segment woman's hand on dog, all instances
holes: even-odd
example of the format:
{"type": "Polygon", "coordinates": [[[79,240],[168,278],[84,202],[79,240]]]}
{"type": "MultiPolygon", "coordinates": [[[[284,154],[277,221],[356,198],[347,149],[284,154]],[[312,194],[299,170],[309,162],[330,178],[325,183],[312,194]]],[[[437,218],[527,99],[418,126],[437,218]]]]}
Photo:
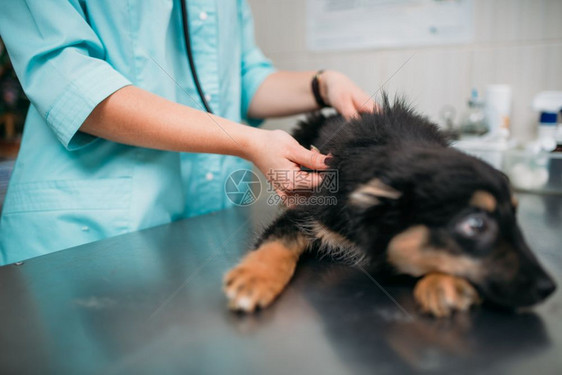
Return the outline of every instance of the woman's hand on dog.
{"type": "MultiPolygon", "coordinates": [[[[302,171],[301,166],[313,170],[326,170],[325,160],[327,156],[316,150],[309,150],[301,146],[294,138],[284,131],[278,130],[271,131],[257,129],[258,133],[253,136],[245,157],[254,163],[265,176],[283,201],[288,202],[288,197],[294,195],[305,195],[321,183],[322,177],[319,173],[302,171]]],[[[367,94],[345,75],[336,71],[328,70],[321,73],[319,77],[320,94],[326,103],[331,106],[347,119],[355,118],[360,113],[378,111],[378,106],[367,94]]]]}
{"type": "Polygon", "coordinates": [[[322,180],[321,174],[301,170],[301,166],[314,170],[323,170],[327,168],[324,160],[328,157],[315,150],[309,150],[300,145],[293,137],[283,130],[260,130],[253,139],[248,151],[248,159],[253,162],[266,177],[279,196],[285,201],[289,195],[294,194],[295,190],[304,191],[310,191],[319,185],[322,180]]]}
{"type": "Polygon", "coordinates": [[[319,77],[319,83],[320,93],[326,104],[330,105],[348,120],[356,116],[360,113],[369,113],[378,110],[378,106],[365,91],[360,88],[350,79],[345,75],[336,71],[328,70],[321,73],[319,77]]]}

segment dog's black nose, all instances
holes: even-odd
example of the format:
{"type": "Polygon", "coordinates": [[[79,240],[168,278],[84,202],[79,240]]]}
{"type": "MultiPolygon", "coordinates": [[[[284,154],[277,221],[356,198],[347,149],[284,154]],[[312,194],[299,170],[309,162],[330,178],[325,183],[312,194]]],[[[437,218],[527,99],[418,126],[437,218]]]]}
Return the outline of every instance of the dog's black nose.
{"type": "Polygon", "coordinates": [[[538,294],[541,298],[541,299],[545,299],[546,298],[555,291],[556,287],[556,285],[553,280],[549,277],[542,277],[537,281],[536,285],[536,289],[538,294]]]}

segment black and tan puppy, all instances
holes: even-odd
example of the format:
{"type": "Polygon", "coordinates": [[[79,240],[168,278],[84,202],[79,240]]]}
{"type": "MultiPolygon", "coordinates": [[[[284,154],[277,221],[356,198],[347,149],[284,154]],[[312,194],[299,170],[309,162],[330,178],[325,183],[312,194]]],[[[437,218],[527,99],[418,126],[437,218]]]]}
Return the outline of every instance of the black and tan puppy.
{"type": "Polygon", "coordinates": [[[303,146],[318,145],[322,153],[332,155],[328,165],[338,172],[339,189],[320,188],[315,197],[336,197],[336,205],[306,205],[288,209],[263,233],[256,246],[225,278],[224,287],[231,308],[249,312],[268,305],[280,294],[291,278],[299,258],[304,251],[324,251],[366,266],[389,266],[397,272],[420,278],[414,289],[414,296],[423,311],[439,316],[446,316],[456,310],[466,310],[482,298],[504,307],[514,307],[532,305],[544,299],[554,291],[555,285],[527,246],[516,220],[516,205],[506,176],[487,164],[450,147],[436,126],[398,100],[391,106],[385,97],[382,112],[364,115],[347,123],[341,116],[325,117],[319,114],[311,117],[297,129],[294,135],[303,146]]]}

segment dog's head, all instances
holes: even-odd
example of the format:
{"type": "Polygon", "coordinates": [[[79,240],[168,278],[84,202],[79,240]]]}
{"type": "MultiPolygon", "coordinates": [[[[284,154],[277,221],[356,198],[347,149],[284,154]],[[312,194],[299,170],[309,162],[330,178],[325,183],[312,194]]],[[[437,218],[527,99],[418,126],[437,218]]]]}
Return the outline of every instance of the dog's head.
{"type": "Polygon", "coordinates": [[[350,204],[361,210],[366,231],[382,230],[391,234],[387,251],[388,261],[401,272],[415,276],[421,276],[431,272],[440,272],[465,278],[475,285],[485,299],[501,306],[512,307],[532,305],[544,299],[554,291],[556,285],[538,262],[526,242],[516,220],[517,203],[514,198],[506,176],[486,163],[451,148],[438,148],[418,147],[412,144],[405,153],[403,148],[389,148],[384,154],[384,161],[379,151],[377,163],[387,163],[372,170],[365,166],[366,173],[372,173],[371,177],[354,189],[349,196],[350,204]],[[369,222],[373,222],[373,227],[369,230],[369,222]]]}

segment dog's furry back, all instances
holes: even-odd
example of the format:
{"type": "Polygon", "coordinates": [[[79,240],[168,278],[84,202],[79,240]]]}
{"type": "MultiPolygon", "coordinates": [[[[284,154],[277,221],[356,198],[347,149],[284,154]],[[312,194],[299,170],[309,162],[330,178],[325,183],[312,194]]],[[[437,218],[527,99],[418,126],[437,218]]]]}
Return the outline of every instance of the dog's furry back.
{"type": "Polygon", "coordinates": [[[411,143],[420,146],[424,145],[447,146],[448,142],[436,126],[417,113],[401,99],[397,99],[391,104],[387,96],[383,95],[382,107],[379,111],[371,114],[365,113],[358,119],[348,122],[339,115],[326,116],[319,112],[309,115],[305,121],[300,122],[292,134],[300,144],[309,149],[313,145],[319,148],[324,153],[332,152],[336,149],[347,149],[357,147],[370,147],[376,145],[382,146],[391,143],[411,143]]]}

